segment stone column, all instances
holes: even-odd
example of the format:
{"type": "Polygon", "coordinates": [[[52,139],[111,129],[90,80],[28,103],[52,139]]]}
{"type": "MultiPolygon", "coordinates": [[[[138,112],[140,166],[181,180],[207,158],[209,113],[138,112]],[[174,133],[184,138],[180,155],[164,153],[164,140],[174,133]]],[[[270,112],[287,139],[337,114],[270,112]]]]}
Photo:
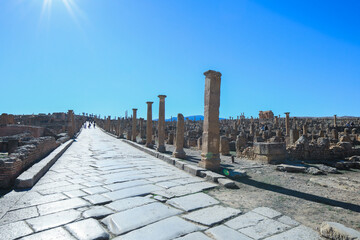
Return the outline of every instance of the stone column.
{"type": "Polygon", "coordinates": [[[303,131],[302,135],[305,136],[307,136],[307,126],[305,123],[303,126],[303,131]]]}
{"type": "Polygon", "coordinates": [[[74,114],[73,110],[68,110],[68,129],[67,131],[70,138],[73,138],[75,134],[75,127],[74,114]]]}
{"type": "Polygon", "coordinates": [[[165,144],[165,101],[166,95],[159,95],[159,110],[158,129],[158,144],[157,151],[161,152],[165,152],[166,151],[165,144]]]}
{"type": "Polygon", "coordinates": [[[334,127],[337,127],[337,115],[334,115],[334,127]]]}
{"type": "Polygon", "coordinates": [[[133,109],[132,125],[132,141],[136,142],[137,130],[136,125],[137,127],[137,109],[133,108],[132,111],[133,109]]]}
{"type": "Polygon", "coordinates": [[[145,146],[151,148],[152,148],[152,106],[153,102],[146,102],[147,104],[147,120],[146,137],[146,142],[145,146]]]}
{"type": "Polygon", "coordinates": [[[286,132],[286,136],[289,136],[290,132],[290,125],[289,116],[290,112],[285,112],[286,116],[285,120],[286,132]]]}
{"type": "Polygon", "coordinates": [[[184,141],[184,118],[182,114],[178,114],[177,120],[176,137],[176,143],[174,153],[173,151],[173,156],[177,158],[181,158],[184,159],[186,158],[186,154],[184,150],[183,151],[184,141]]]}
{"type": "Polygon", "coordinates": [[[140,138],[143,139],[144,138],[144,134],[143,123],[144,119],[142,118],[138,119],[140,120],[140,138]]]}
{"type": "Polygon", "coordinates": [[[201,161],[199,162],[199,166],[210,170],[219,170],[220,166],[219,143],[220,139],[219,124],[219,118],[220,96],[221,74],[222,73],[210,70],[204,73],[205,77],[205,83],[204,106],[204,117],[203,128],[201,161]]]}

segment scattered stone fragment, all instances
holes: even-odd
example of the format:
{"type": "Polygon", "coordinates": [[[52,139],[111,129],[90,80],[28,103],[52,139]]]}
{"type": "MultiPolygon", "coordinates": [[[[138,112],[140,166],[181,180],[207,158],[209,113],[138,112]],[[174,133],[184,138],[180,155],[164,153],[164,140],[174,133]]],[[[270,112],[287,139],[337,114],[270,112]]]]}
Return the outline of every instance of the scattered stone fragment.
{"type": "Polygon", "coordinates": [[[313,167],[310,167],[306,169],[306,171],[308,174],[317,175],[323,175],[326,173],[321,170],[317,168],[313,167]]]}
{"type": "Polygon", "coordinates": [[[226,178],[219,178],[218,181],[219,184],[227,188],[232,189],[237,189],[238,187],[234,181],[226,178]]]}
{"type": "Polygon", "coordinates": [[[331,239],[338,240],[349,240],[356,239],[354,240],[360,239],[360,232],[357,231],[353,229],[347,227],[339,223],[333,222],[323,222],[320,227],[320,234],[324,237],[331,239]]]}
{"type": "Polygon", "coordinates": [[[306,167],[302,166],[298,166],[285,164],[281,164],[276,167],[276,170],[281,171],[297,173],[302,173],[306,172],[306,167]]]}

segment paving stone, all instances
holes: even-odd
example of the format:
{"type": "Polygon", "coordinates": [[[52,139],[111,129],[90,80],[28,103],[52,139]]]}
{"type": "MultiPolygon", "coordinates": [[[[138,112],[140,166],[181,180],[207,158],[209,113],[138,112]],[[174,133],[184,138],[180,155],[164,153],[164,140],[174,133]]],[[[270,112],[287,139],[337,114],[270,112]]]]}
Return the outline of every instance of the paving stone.
{"type": "Polygon", "coordinates": [[[161,203],[155,202],[142,206],[123,211],[109,216],[105,218],[102,222],[107,225],[108,229],[113,233],[118,235],[147,225],[148,224],[161,220],[168,217],[176,215],[181,213],[181,211],[170,207],[166,205],[161,203]]]}
{"type": "Polygon", "coordinates": [[[5,214],[3,218],[1,218],[0,223],[1,225],[4,224],[12,222],[17,222],[15,221],[23,220],[31,218],[36,217],[39,215],[37,210],[36,207],[27,207],[29,208],[25,208],[8,212],[5,214]]]}
{"type": "Polygon", "coordinates": [[[85,188],[81,185],[77,184],[71,184],[73,185],[69,185],[55,188],[46,189],[38,191],[39,193],[43,195],[47,195],[56,193],[60,193],[69,191],[76,190],[83,188],[85,188]]]}
{"type": "Polygon", "coordinates": [[[195,193],[197,194],[193,194],[181,197],[175,198],[172,199],[167,201],[167,203],[175,207],[188,211],[194,210],[200,208],[206,207],[217,204],[220,202],[206,194],[202,193],[195,193]]]}
{"type": "Polygon", "coordinates": [[[250,238],[247,236],[235,230],[230,228],[223,225],[220,225],[207,230],[206,233],[211,235],[217,240],[252,240],[252,238],[250,238]]]}
{"type": "Polygon", "coordinates": [[[200,192],[204,190],[205,190],[217,187],[217,185],[212,183],[204,182],[200,182],[198,183],[194,183],[181,186],[174,187],[166,190],[167,193],[174,196],[181,196],[193,193],[200,192]]]}
{"type": "Polygon", "coordinates": [[[160,182],[156,183],[156,185],[166,189],[177,186],[181,185],[182,184],[175,182],[171,181],[168,181],[164,182],[160,182]]]}
{"type": "Polygon", "coordinates": [[[289,226],[271,219],[266,219],[264,220],[259,222],[257,225],[240,229],[238,231],[252,238],[256,239],[260,239],[271,236],[278,233],[283,232],[291,227],[289,227],[289,226]]]}
{"type": "Polygon", "coordinates": [[[105,217],[109,215],[114,213],[115,212],[103,206],[95,206],[91,208],[90,209],[83,212],[83,217],[86,218],[91,218],[100,219],[105,217]]]}
{"type": "Polygon", "coordinates": [[[279,212],[267,207],[258,207],[258,208],[251,210],[254,212],[260,214],[269,218],[274,218],[278,217],[282,215],[283,214],[279,212]]]}
{"type": "Polygon", "coordinates": [[[0,240],[6,240],[18,238],[32,233],[33,232],[29,226],[23,221],[18,221],[20,222],[16,222],[7,224],[0,226],[0,240]]]}
{"type": "Polygon", "coordinates": [[[51,213],[63,211],[65,210],[77,208],[90,205],[89,203],[84,200],[80,198],[73,198],[71,199],[63,200],[56,202],[49,203],[47,204],[39,205],[38,208],[40,215],[46,215],[51,213]]]}
{"type": "Polygon", "coordinates": [[[275,235],[265,239],[266,240],[289,240],[287,239],[296,240],[319,240],[321,239],[318,233],[312,229],[304,226],[302,225],[299,226],[285,232],[275,235]]]}
{"type": "Polygon", "coordinates": [[[38,233],[33,234],[25,237],[20,240],[76,240],[70,233],[65,230],[61,227],[57,227],[59,228],[56,228],[38,233]]]}
{"type": "Polygon", "coordinates": [[[177,179],[172,180],[172,181],[180,184],[183,185],[192,183],[205,182],[205,180],[201,178],[197,177],[191,177],[193,176],[189,177],[177,179]]]}
{"type": "Polygon", "coordinates": [[[136,186],[146,185],[152,183],[146,180],[140,179],[142,180],[137,180],[126,182],[112,184],[108,185],[105,185],[104,187],[112,191],[123,189],[136,186]]]}
{"type": "Polygon", "coordinates": [[[40,196],[31,196],[31,198],[26,198],[28,194],[25,195],[24,198],[20,199],[17,203],[12,209],[17,209],[32,206],[58,201],[63,200],[69,198],[64,195],[60,193],[56,193],[56,194],[47,195],[45,196],[41,196],[40,194],[36,194],[40,196]]]}
{"type": "Polygon", "coordinates": [[[276,220],[287,225],[295,227],[296,226],[300,225],[300,223],[294,220],[287,216],[282,216],[276,220]]]}
{"type": "Polygon", "coordinates": [[[199,232],[193,232],[195,233],[191,233],[186,235],[185,236],[174,239],[175,240],[196,240],[194,239],[199,240],[213,240],[204,234],[205,233],[199,232]]]}
{"type": "Polygon", "coordinates": [[[266,217],[251,211],[243,215],[241,215],[237,217],[226,222],[225,221],[225,225],[237,230],[243,228],[256,225],[261,221],[268,218],[266,218],[266,217]]]}
{"type": "Polygon", "coordinates": [[[211,171],[205,171],[207,172],[202,172],[202,174],[205,174],[205,178],[207,181],[218,182],[219,177],[220,178],[224,178],[226,177],[222,175],[211,171]]]}
{"type": "Polygon", "coordinates": [[[71,198],[80,197],[88,195],[88,194],[80,190],[74,190],[72,191],[64,192],[65,195],[71,198]]]}
{"type": "Polygon", "coordinates": [[[104,204],[111,202],[112,201],[108,198],[102,195],[96,194],[95,195],[91,195],[83,197],[86,200],[93,204],[93,205],[104,204]]]}
{"type": "Polygon", "coordinates": [[[80,221],[66,225],[65,228],[74,236],[78,239],[81,240],[94,240],[92,239],[100,240],[104,240],[109,239],[109,235],[99,223],[99,222],[94,219],[90,218],[85,220],[80,221]]]}
{"type": "Polygon", "coordinates": [[[205,208],[195,211],[183,216],[183,217],[192,221],[198,223],[208,226],[211,226],[215,224],[237,215],[241,213],[241,211],[233,208],[216,205],[216,206],[209,207],[205,208]]]}
{"type": "Polygon", "coordinates": [[[356,240],[360,239],[360,232],[357,231],[353,229],[347,227],[339,223],[333,222],[323,222],[320,227],[320,231],[321,235],[327,238],[332,239],[356,239],[356,240]]]}
{"type": "Polygon", "coordinates": [[[204,230],[205,228],[186,221],[179,217],[171,217],[146,226],[137,230],[131,232],[113,239],[116,240],[155,240],[153,239],[160,240],[164,240],[173,239],[192,232],[204,230]]]}
{"type": "Polygon", "coordinates": [[[87,193],[92,195],[95,194],[104,193],[109,191],[109,190],[105,188],[100,186],[95,186],[97,187],[92,187],[83,189],[81,190],[87,193]]]}
{"type": "Polygon", "coordinates": [[[155,202],[155,200],[148,197],[132,197],[130,198],[129,198],[118,200],[106,205],[106,207],[107,207],[114,210],[118,212],[123,211],[128,209],[138,207],[147,204],[155,202]]]}
{"type": "Polygon", "coordinates": [[[104,196],[112,200],[116,200],[130,197],[139,196],[145,195],[159,190],[162,190],[162,188],[151,184],[147,185],[146,185],[128,188],[108,193],[102,194],[104,196]]]}
{"type": "Polygon", "coordinates": [[[67,211],[59,212],[27,220],[26,221],[36,232],[63,225],[71,222],[76,220],[80,218],[80,212],[79,212],[75,210],[69,210],[67,211]]]}

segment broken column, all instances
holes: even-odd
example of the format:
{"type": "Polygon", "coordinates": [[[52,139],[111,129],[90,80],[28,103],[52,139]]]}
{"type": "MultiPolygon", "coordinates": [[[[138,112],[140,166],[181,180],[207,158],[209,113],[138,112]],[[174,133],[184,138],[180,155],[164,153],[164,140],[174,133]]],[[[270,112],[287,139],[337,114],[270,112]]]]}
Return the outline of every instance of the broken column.
{"type": "Polygon", "coordinates": [[[157,151],[161,152],[165,152],[166,151],[165,144],[165,101],[166,95],[159,95],[159,110],[158,129],[158,144],[157,151]]]}
{"type": "Polygon", "coordinates": [[[205,83],[204,106],[204,117],[203,126],[202,147],[201,160],[199,166],[203,167],[210,170],[219,170],[220,166],[219,143],[220,139],[219,124],[219,118],[220,96],[221,74],[222,73],[210,70],[204,73],[205,77],[205,83]]]}
{"type": "Polygon", "coordinates": [[[289,116],[290,112],[285,112],[286,116],[285,120],[286,130],[286,136],[289,136],[290,132],[290,125],[289,116]]]}
{"type": "Polygon", "coordinates": [[[146,102],[147,104],[147,119],[146,136],[146,142],[145,146],[151,148],[152,148],[153,144],[152,146],[152,106],[153,102],[146,102]]]}
{"type": "Polygon", "coordinates": [[[337,115],[334,115],[334,127],[337,127],[337,115]]]}
{"type": "Polygon", "coordinates": [[[137,109],[133,108],[132,111],[133,109],[132,124],[132,141],[136,142],[137,130],[137,109]]]}
{"type": "Polygon", "coordinates": [[[178,114],[177,120],[176,137],[176,143],[174,153],[173,151],[173,156],[177,158],[181,158],[184,159],[186,158],[186,154],[184,150],[183,151],[184,141],[184,118],[182,114],[178,114]]]}

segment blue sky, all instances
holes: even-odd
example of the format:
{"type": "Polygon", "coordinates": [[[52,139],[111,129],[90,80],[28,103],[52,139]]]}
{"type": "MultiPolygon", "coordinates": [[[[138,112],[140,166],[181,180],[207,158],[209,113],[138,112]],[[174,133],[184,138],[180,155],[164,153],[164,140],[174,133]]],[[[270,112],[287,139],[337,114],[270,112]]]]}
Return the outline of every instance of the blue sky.
{"type": "Polygon", "coordinates": [[[32,0],[0,0],[0,76],[2,102],[0,112],[22,114],[58,112],[73,109],[77,113],[84,112],[122,117],[127,109],[138,108],[138,116],[146,117],[146,101],[153,101],[153,119],[158,117],[158,94],[166,94],[166,118],[182,113],[186,116],[203,114],[204,72],[210,69],[222,72],[220,116],[225,117],[236,116],[243,112],[248,116],[257,116],[259,110],[272,110],[277,115],[289,111],[292,116],[330,116],[334,114],[360,116],[359,100],[360,78],[360,1],[304,0],[265,0],[259,1],[229,0],[55,0],[32,0]]]}

